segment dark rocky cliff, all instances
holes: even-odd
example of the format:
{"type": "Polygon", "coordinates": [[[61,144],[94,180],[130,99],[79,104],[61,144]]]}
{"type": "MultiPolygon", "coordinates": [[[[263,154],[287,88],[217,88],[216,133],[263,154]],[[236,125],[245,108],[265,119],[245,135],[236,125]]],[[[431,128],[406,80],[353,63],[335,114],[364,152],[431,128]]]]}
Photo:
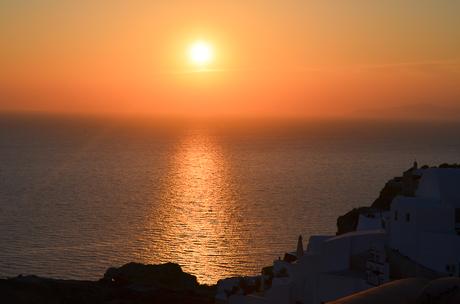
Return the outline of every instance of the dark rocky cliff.
{"type": "Polygon", "coordinates": [[[34,303],[38,304],[45,303],[60,303],[64,304],[91,303],[132,304],[137,303],[141,304],[146,303],[214,303],[215,286],[199,285],[195,276],[183,272],[179,265],[171,263],[156,265],[146,265],[134,263],[130,263],[118,268],[109,268],[103,278],[98,281],[63,280],[43,278],[35,276],[22,276],[6,279],[0,279],[0,303],[34,303]]]}

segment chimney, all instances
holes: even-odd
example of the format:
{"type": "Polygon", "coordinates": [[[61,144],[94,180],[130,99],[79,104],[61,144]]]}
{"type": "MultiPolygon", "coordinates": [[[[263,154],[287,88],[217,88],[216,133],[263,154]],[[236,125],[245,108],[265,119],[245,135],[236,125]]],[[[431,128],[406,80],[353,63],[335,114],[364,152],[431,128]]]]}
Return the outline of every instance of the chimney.
{"type": "Polygon", "coordinates": [[[302,257],[304,252],[303,246],[303,242],[302,237],[303,236],[299,235],[297,246],[296,255],[297,255],[297,259],[301,259],[299,258],[302,257]]]}

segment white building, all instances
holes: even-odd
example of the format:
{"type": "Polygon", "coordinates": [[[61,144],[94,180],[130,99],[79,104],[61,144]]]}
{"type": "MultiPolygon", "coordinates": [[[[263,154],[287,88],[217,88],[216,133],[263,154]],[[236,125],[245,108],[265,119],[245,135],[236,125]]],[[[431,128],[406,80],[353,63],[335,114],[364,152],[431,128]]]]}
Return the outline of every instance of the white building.
{"type": "Polygon", "coordinates": [[[356,229],[358,231],[364,231],[373,230],[384,229],[385,225],[388,221],[390,216],[390,212],[386,212],[381,211],[377,212],[370,212],[367,214],[360,214],[359,216],[358,223],[356,229]]]}
{"type": "MultiPolygon", "coordinates": [[[[356,231],[336,236],[312,236],[309,241],[307,250],[303,251],[300,238],[296,253],[290,253],[289,257],[298,257],[294,262],[278,260],[273,263],[273,277],[271,287],[248,296],[241,293],[225,298],[231,288],[231,284],[224,288],[224,284],[219,284],[221,303],[241,304],[292,304],[296,303],[317,304],[330,301],[386,283],[390,280],[389,264],[386,254],[394,254],[389,248],[410,259],[402,258],[416,265],[424,267],[436,274],[460,276],[460,170],[443,168],[418,169],[415,163],[413,169],[406,171],[403,179],[404,185],[402,193],[406,196],[398,196],[392,201],[390,211],[371,211],[367,214],[360,214],[356,231]]],[[[393,261],[393,266],[400,266],[398,261],[393,261]]]]}
{"type": "Polygon", "coordinates": [[[394,199],[391,208],[391,221],[389,229],[390,237],[390,247],[420,264],[434,271],[450,275],[459,275],[460,259],[460,207],[460,169],[431,168],[424,170],[414,197],[401,196],[394,199]]]}
{"type": "Polygon", "coordinates": [[[271,287],[267,290],[253,295],[232,295],[227,302],[233,304],[248,303],[258,303],[281,304],[302,303],[317,304],[332,300],[385,283],[389,280],[389,270],[384,248],[387,241],[387,235],[385,231],[381,230],[359,231],[353,232],[338,236],[315,236],[311,237],[308,248],[298,260],[292,263],[281,260],[275,261],[273,267],[274,276],[271,287]]]}

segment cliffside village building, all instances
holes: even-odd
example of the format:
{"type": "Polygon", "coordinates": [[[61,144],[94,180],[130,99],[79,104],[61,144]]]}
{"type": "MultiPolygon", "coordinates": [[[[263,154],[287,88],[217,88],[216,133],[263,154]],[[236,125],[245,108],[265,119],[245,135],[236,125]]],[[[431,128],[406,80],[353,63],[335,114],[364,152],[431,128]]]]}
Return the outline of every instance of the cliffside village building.
{"type": "Polygon", "coordinates": [[[264,271],[261,276],[244,279],[244,286],[257,286],[251,290],[241,288],[242,280],[235,278],[220,281],[215,302],[237,304],[241,303],[318,304],[333,300],[380,285],[394,279],[417,276],[431,278],[446,276],[460,276],[460,197],[460,169],[448,168],[434,168],[418,169],[415,163],[413,168],[405,172],[403,178],[397,181],[402,189],[402,195],[396,196],[392,201],[389,210],[377,210],[359,215],[359,219],[355,231],[339,235],[311,236],[307,247],[304,251],[300,237],[296,252],[286,254],[285,258],[274,261],[272,268],[264,271]]]}

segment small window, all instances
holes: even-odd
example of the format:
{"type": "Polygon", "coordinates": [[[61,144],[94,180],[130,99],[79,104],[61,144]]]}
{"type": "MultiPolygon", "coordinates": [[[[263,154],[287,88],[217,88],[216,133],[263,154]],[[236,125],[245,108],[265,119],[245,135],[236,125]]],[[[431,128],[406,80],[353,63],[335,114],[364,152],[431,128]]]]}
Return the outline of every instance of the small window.
{"type": "Polygon", "coordinates": [[[456,208],[455,211],[455,221],[456,223],[460,223],[460,208],[456,208]]]}
{"type": "Polygon", "coordinates": [[[398,211],[395,211],[394,216],[394,220],[397,221],[398,219],[398,211]]]}
{"type": "Polygon", "coordinates": [[[406,222],[410,222],[410,213],[406,213],[406,222]]]}

